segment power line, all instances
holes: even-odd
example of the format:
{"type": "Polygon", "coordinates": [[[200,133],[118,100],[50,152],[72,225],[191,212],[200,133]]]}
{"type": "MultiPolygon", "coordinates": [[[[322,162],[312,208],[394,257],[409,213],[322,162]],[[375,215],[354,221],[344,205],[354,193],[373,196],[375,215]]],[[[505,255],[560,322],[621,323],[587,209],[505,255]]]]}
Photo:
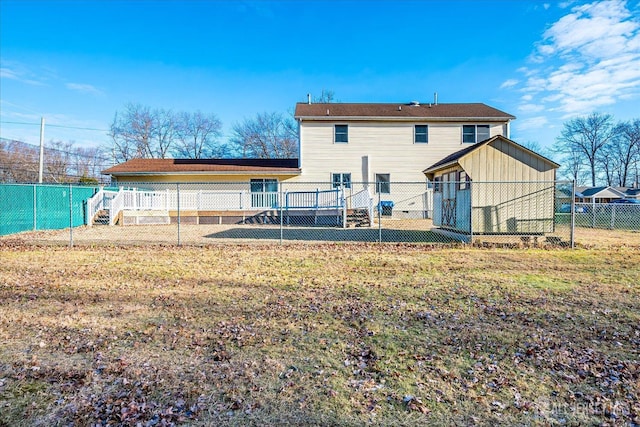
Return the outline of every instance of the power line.
{"type": "MultiPolygon", "coordinates": [[[[93,131],[108,132],[111,130],[103,129],[93,128],[62,125],[52,124],[47,123],[46,126],[49,127],[64,128],[69,129],[86,130],[93,131]]],[[[0,123],[13,124],[25,125],[29,125],[40,126],[40,123],[26,122],[4,121],[0,120],[0,123]]]]}
{"type": "MultiPolygon", "coordinates": [[[[45,151],[56,152],[70,156],[80,157],[93,160],[100,160],[104,162],[112,162],[113,158],[109,156],[99,155],[83,154],[76,151],[70,151],[59,148],[53,147],[47,147],[45,144],[45,151]]],[[[39,150],[39,146],[37,145],[17,140],[11,140],[4,138],[0,138],[2,140],[9,142],[16,142],[26,146],[30,147],[35,150],[39,150]]]]}

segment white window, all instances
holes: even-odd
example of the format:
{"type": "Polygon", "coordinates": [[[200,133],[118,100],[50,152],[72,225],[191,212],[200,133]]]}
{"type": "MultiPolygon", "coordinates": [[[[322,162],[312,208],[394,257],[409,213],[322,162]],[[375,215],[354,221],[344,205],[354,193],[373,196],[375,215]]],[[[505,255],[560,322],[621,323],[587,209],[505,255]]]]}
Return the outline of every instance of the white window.
{"type": "Polygon", "coordinates": [[[390,174],[386,173],[388,174],[375,174],[376,189],[376,193],[387,194],[391,193],[390,192],[390,174]]]}
{"type": "Polygon", "coordinates": [[[483,141],[490,138],[490,129],[489,125],[463,125],[463,143],[475,143],[483,141]]]}
{"type": "Polygon", "coordinates": [[[332,180],[333,188],[341,188],[339,187],[347,188],[351,188],[351,173],[333,173],[332,176],[332,180]]]}
{"type": "Polygon", "coordinates": [[[275,179],[250,179],[251,203],[253,208],[270,208],[277,207],[278,201],[278,181],[275,179]]]}
{"type": "Polygon", "coordinates": [[[337,143],[348,143],[348,125],[335,125],[334,128],[334,142],[337,143]]]}
{"type": "Polygon", "coordinates": [[[414,134],[414,143],[428,143],[428,125],[415,125],[414,134]]]}

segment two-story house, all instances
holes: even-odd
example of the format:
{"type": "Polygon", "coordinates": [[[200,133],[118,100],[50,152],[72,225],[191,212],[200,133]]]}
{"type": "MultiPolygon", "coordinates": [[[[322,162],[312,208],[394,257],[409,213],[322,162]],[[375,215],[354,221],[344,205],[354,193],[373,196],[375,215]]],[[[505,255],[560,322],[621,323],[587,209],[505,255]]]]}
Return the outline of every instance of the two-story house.
{"type": "Polygon", "coordinates": [[[331,182],[336,185],[360,182],[376,183],[376,191],[384,193],[390,191],[389,182],[424,182],[425,177],[422,171],[426,165],[431,165],[452,153],[472,144],[500,135],[509,138],[510,122],[516,117],[482,103],[422,104],[418,102],[405,103],[297,103],[295,117],[299,124],[300,164],[301,174],[293,179],[300,182],[331,182]]]}
{"type": "MultiPolygon", "coordinates": [[[[509,137],[510,122],[516,117],[481,103],[438,104],[402,103],[308,103],[296,104],[295,117],[299,125],[299,158],[278,160],[260,159],[211,159],[197,160],[175,159],[134,159],[106,170],[118,184],[135,183],[146,189],[170,189],[169,183],[220,183],[220,192],[239,192],[235,199],[242,200],[245,192],[250,192],[248,201],[239,203],[237,209],[272,207],[277,205],[278,193],[316,192],[315,202],[299,202],[312,206],[316,205],[320,192],[332,193],[335,188],[346,189],[347,207],[360,206],[363,197],[383,206],[383,202],[396,205],[398,215],[420,218],[427,217],[433,209],[432,192],[425,184],[424,169],[457,151],[496,136],[509,137]]],[[[210,190],[215,187],[208,185],[209,197],[217,197],[210,190]]],[[[223,209],[214,203],[209,208],[223,209]]]]}

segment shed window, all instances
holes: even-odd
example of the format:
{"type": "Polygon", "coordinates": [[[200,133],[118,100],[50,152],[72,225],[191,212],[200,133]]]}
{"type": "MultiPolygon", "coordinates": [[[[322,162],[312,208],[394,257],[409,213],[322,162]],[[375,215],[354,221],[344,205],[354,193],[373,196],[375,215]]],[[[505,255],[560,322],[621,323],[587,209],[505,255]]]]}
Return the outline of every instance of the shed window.
{"type": "Polygon", "coordinates": [[[465,171],[460,171],[459,174],[458,190],[464,190],[468,188],[469,188],[469,177],[465,171]]]}
{"type": "Polygon", "coordinates": [[[348,143],[348,125],[335,125],[334,128],[334,142],[337,143],[348,143]]]}
{"type": "Polygon", "coordinates": [[[433,182],[433,186],[434,192],[440,192],[441,190],[441,177],[435,177],[433,182]]]}

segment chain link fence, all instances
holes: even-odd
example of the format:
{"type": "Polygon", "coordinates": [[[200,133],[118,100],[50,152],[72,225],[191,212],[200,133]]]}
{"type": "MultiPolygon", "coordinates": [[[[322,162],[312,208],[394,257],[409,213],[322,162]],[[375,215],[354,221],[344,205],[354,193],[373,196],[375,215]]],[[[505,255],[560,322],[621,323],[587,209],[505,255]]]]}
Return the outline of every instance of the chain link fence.
{"type": "Polygon", "coordinates": [[[420,182],[351,182],[340,185],[330,182],[315,183],[279,182],[267,179],[248,182],[220,183],[121,183],[118,188],[81,187],[69,185],[0,185],[0,234],[5,239],[17,237],[35,243],[82,245],[105,244],[163,244],[196,245],[232,243],[359,242],[445,244],[468,243],[486,246],[500,245],[533,247],[550,245],[572,247],[576,236],[590,229],[640,230],[640,205],[606,204],[581,204],[572,201],[573,182],[440,182],[433,186],[420,182]]]}
{"type": "Polygon", "coordinates": [[[87,224],[86,201],[99,191],[99,187],[93,187],[70,185],[16,184],[0,184],[0,236],[27,231],[69,229],[87,224]]]}

